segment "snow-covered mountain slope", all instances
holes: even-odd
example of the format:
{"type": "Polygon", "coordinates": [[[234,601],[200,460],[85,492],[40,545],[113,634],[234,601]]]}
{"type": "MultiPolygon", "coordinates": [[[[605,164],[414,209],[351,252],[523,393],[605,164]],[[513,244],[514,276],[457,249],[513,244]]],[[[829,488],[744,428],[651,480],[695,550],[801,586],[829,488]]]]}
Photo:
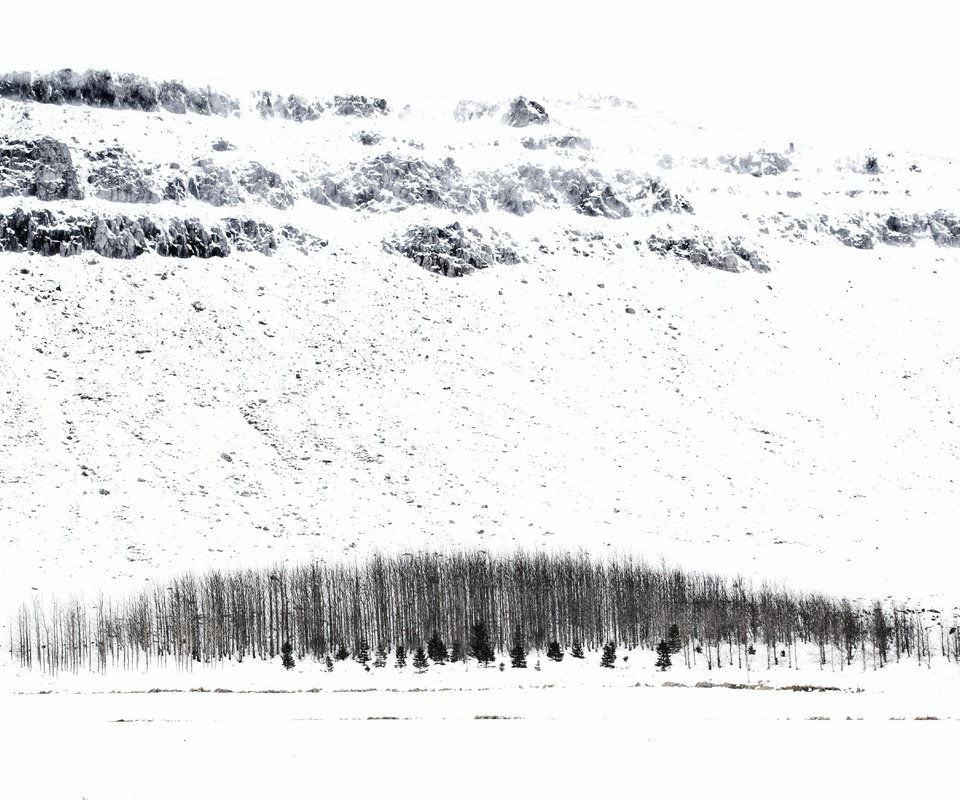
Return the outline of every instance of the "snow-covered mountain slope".
{"type": "Polygon", "coordinates": [[[450,546],[623,548],[700,567],[847,593],[950,596],[955,582],[960,380],[958,164],[942,157],[879,150],[845,151],[680,123],[618,99],[296,98],[274,94],[152,94],[139,83],[140,108],[123,108],[130,90],[58,96],[9,76],[0,82],[0,374],[4,383],[0,465],[0,598],[13,603],[37,591],[114,590],[189,566],[280,561],[385,549],[450,546]]]}

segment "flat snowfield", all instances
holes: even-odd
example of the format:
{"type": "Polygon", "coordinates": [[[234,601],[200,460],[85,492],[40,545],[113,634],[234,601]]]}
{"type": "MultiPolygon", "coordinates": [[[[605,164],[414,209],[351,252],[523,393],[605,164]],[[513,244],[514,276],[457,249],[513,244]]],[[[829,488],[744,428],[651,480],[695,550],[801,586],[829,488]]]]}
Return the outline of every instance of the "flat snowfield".
{"type": "Polygon", "coordinates": [[[802,694],[690,688],[622,688],[540,689],[532,687],[497,692],[314,694],[60,694],[4,698],[3,794],[10,798],[117,800],[218,797],[252,798],[348,792],[366,797],[423,797],[439,784],[465,797],[537,795],[588,797],[614,790],[631,796],[655,790],[682,796],[740,797],[763,788],[778,797],[841,796],[904,796],[927,793],[950,782],[960,737],[956,703],[900,698],[880,706],[857,694],[802,694]],[[952,721],[914,719],[949,707],[952,721]]]}

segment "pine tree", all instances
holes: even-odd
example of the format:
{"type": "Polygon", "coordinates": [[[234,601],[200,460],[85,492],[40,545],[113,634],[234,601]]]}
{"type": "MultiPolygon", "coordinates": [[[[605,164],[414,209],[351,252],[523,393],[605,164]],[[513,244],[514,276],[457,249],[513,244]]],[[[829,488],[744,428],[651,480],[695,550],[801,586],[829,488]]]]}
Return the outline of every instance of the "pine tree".
{"type": "Polygon", "coordinates": [[[682,644],[678,626],[677,624],[672,624],[668,631],[667,644],[669,645],[671,654],[675,654],[680,652],[682,648],[682,644]]]}
{"type": "Polygon", "coordinates": [[[672,666],[670,645],[667,641],[661,640],[656,649],[658,658],[655,664],[662,671],[664,671],[672,666]]]}
{"type": "Polygon", "coordinates": [[[293,648],[289,641],[287,641],[281,646],[282,662],[282,666],[288,670],[293,668],[296,663],[292,655],[293,648]]]}
{"type": "Polygon", "coordinates": [[[427,645],[427,654],[432,661],[437,664],[442,664],[446,662],[448,658],[448,654],[446,646],[435,629],[427,645]]]}
{"type": "Polygon", "coordinates": [[[349,652],[341,642],[334,655],[334,659],[338,661],[343,661],[349,658],[349,652]]]}
{"type": "Polygon", "coordinates": [[[512,668],[527,668],[525,642],[520,629],[519,624],[515,629],[512,646],[509,652],[512,668]]]}
{"type": "Polygon", "coordinates": [[[395,666],[399,669],[405,668],[406,664],[406,650],[404,646],[399,643],[396,647],[396,657],[395,666]]]}
{"type": "Polygon", "coordinates": [[[373,664],[374,668],[382,668],[386,666],[387,658],[387,651],[382,641],[377,648],[373,664]]]}
{"type": "Polygon", "coordinates": [[[451,663],[459,662],[464,660],[463,646],[461,640],[453,640],[449,659],[451,663]]]}
{"type": "Polygon", "coordinates": [[[582,646],[579,642],[575,642],[572,647],[571,652],[571,656],[574,658],[581,659],[585,658],[584,653],[582,646]]]}
{"type": "Polygon", "coordinates": [[[327,672],[332,672],[334,668],[333,661],[328,653],[325,657],[325,667],[327,672]]]}
{"type": "Polygon", "coordinates": [[[616,642],[610,641],[604,646],[601,658],[600,665],[606,668],[613,668],[617,657],[616,654],[616,642]]]}
{"type": "Polygon", "coordinates": [[[546,656],[550,659],[559,662],[563,660],[564,654],[558,642],[556,640],[549,643],[546,652],[546,656]]]}
{"type": "Polygon", "coordinates": [[[355,660],[366,668],[371,657],[369,647],[366,640],[362,639],[354,656],[355,660]]]}
{"type": "Polygon", "coordinates": [[[427,670],[429,666],[427,656],[422,646],[418,646],[416,649],[413,660],[413,665],[417,670],[419,672],[423,672],[427,670]]]}
{"type": "Polygon", "coordinates": [[[470,655],[483,665],[486,665],[494,661],[496,657],[487,630],[486,625],[482,620],[478,620],[471,628],[469,646],[470,655]]]}

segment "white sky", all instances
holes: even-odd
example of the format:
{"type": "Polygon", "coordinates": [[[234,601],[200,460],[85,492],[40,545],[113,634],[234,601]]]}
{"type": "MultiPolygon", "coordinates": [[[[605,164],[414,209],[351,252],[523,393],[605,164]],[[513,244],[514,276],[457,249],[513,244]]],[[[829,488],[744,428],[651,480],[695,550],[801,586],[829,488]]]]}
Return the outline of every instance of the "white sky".
{"type": "Polygon", "coordinates": [[[575,94],[579,91],[611,93],[694,118],[773,122],[804,132],[899,131],[913,146],[958,139],[955,84],[960,60],[952,51],[960,14],[956,4],[941,0],[855,2],[851,0],[749,0],[640,2],[495,0],[467,3],[450,0],[374,0],[332,3],[285,0],[207,4],[177,0],[138,4],[122,0],[81,3],[55,0],[44,5],[45,25],[25,24],[22,36],[4,36],[0,69],[105,68],[219,84],[314,84],[321,90],[379,92],[408,88],[468,96],[480,93],[575,94]]]}

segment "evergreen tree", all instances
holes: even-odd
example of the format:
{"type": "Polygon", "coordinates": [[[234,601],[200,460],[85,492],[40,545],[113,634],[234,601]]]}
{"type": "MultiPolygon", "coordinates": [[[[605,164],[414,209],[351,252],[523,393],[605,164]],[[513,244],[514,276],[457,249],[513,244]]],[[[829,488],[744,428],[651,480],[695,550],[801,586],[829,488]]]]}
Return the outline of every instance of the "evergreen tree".
{"type": "Polygon", "coordinates": [[[293,648],[289,641],[287,641],[281,646],[282,662],[282,666],[287,670],[292,669],[295,665],[295,661],[292,655],[293,648]]]}
{"type": "Polygon", "coordinates": [[[354,656],[355,660],[366,668],[371,657],[369,647],[366,640],[362,638],[354,656]]]}
{"type": "Polygon", "coordinates": [[[461,640],[453,640],[449,659],[451,663],[459,662],[464,660],[463,646],[461,640]]]}
{"type": "Polygon", "coordinates": [[[573,658],[581,659],[585,658],[584,653],[582,646],[579,642],[575,642],[572,647],[571,654],[573,658]]]}
{"type": "Polygon", "coordinates": [[[512,646],[509,652],[512,668],[527,668],[525,643],[519,624],[515,629],[512,646]]]}
{"type": "Polygon", "coordinates": [[[413,665],[417,670],[419,672],[423,672],[427,670],[429,666],[427,656],[422,646],[418,646],[416,649],[413,660],[413,665]]]}
{"type": "Polygon", "coordinates": [[[483,665],[491,664],[496,657],[488,635],[486,624],[481,620],[477,620],[471,628],[469,646],[470,655],[483,665]]]}
{"type": "Polygon", "coordinates": [[[399,643],[396,647],[396,657],[395,666],[399,669],[405,668],[406,664],[406,650],[404,646],[399,643]]]}
{"type": "Polygon", "coordinates": [[[616,642],[610,641],[604,646],[601,658],[600,665],[606,668],[613,668],[617,657],[616,654],[616,642]]]}
{"type": "Polygon", "coordinates": [[[334,655],[334,659],[338,661],[343,661],[349,658],[349,652],[341,642],[336,651],[334,655]]]}
{"type": "Polygon", "coordinates": [[[386,666],[387,658],[387,651],[382,641],[377,648],[373,664],[374,668],[382,668],[386,666]]]}
{"type": "Polygon", "coordinates": [[[446,662],[448,658],[448,654],[446,646],[435,629],[433,634],[429,640],[427,646],[427,654],[432,661],[437,664],[442,664],[446,662]]]}
{"type": "Polygon", "coordinates": [[[334,668],[333,661],[328,653],[325,657],[325,667],[327,672],[332,672],[334,668]]]}
{"type": "Polygon", "coordinates": [[[671,654],[679,653],[682,648],[682,644],[678,626],[677,624],[672,624],[669,629],[668,633],[667,642],[669,646],[671,654]]]}
{"type": "Polygon", "coordinates": [[[550,659],[559,662],[563,660],[564,654],[558,642],[556,640],[549,643],[546,652],[546,656],[550,659]]]}
{"type": "Polygon", "coordinates": [[[664,671],[672,666],[670,645],[667,641],[661,640],[656,649],[658,658],[655,664],[662,671],[664,671]]]}

